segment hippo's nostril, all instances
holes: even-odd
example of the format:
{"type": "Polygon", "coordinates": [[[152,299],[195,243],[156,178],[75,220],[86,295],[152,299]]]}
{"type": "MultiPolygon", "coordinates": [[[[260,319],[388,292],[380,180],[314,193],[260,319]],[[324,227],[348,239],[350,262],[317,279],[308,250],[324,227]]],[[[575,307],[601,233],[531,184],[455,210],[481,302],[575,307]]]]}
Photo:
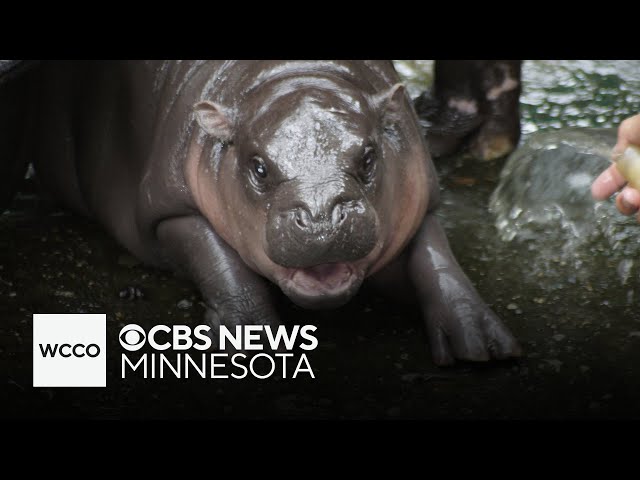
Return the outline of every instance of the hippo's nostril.
{"type": "Polygon", "coordinates": [[[309,223],[309,216],[307,212],[303,209],[297,209],[295,213],[295,221],[297,226],[302,229],[306,229],[309,223]]]}
{"type": "Polygon", "coordinates": [[[338,225],[342,223],[346,218],[347,217],[347,213],[346,209],[343,204],[339,204],[334,207],[332,214],[332,222],[334,225],[338,225]]]}

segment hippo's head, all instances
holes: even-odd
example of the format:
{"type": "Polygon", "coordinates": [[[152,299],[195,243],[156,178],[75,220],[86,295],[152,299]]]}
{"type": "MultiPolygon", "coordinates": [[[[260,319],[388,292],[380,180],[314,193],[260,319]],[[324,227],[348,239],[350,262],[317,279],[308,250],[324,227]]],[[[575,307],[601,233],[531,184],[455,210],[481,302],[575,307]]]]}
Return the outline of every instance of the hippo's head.
{"type": "Polygon", "coordinates": [[[402,85],[398,84],[379,92],[365,93],[347,85],[315,80],[311,82],[274,83],[246,96],[242,103],[231,107],[204,100],[194,107],[201,134],[196,151],[189,156],[197,158],[197,166],[186,169],[189,182],[198,206],[217,232],[235,249],[249,267],[276,283],[291,300],[303,307],[316,308],[339,306],[349,300],[358,290],[364,278],[382,267],[402,249],[413,235],[426,209],[426,163],[428,159],[402,85]]]}

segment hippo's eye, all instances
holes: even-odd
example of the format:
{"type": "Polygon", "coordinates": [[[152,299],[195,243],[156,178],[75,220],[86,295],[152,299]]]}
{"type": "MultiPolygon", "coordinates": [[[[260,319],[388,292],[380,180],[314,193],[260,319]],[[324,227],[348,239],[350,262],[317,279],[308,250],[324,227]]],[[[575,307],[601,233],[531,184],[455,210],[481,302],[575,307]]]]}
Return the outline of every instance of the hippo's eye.
{"type": "Polygon", "coordinates": [[[252,165],[253,171],[257,177],[261,178],[263,179],[267,177],[267,167],[265,163],[262,159],[258,157],[254,157],[252,161],[252,165]]]}
{"type": "Polygon", "coordinates": [[[368,170],[372,168],[373,167],[374,161],[373,152],[370,152],[366,154],[365,155],[362,162],[363,170],[368,170]]]}
{"type": "Polygon", "coordinates": [[[360,164],[360,168],[361,174],[365,180],[370,180],[375,166],[376,160],[375,152],[373,148],[367,148],[361,160],[360,164]]]}

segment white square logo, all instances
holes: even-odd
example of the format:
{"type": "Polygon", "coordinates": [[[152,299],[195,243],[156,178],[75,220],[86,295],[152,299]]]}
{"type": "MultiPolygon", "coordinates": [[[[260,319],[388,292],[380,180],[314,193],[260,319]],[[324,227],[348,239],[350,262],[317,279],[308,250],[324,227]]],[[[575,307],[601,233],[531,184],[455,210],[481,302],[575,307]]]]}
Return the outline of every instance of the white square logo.
{"type": "Polygon", "coordinates": [[[106,387],[106,314],[33,314],[33,387],[106,387]]]}

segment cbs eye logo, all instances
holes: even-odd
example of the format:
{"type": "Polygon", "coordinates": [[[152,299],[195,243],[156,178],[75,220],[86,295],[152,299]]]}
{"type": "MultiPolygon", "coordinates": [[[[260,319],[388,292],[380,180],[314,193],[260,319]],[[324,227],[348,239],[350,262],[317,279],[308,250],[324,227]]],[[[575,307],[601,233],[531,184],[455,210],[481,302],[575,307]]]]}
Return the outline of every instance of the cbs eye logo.
{"type": "Polygon", "coordinates": [[[120,343],[123,348],[128,351],[136,351],[140,349],[145,345],[146,335],[142,327],[135,324],[130,324],[123,327],[120,332],[119,337],[120,343]]]}

